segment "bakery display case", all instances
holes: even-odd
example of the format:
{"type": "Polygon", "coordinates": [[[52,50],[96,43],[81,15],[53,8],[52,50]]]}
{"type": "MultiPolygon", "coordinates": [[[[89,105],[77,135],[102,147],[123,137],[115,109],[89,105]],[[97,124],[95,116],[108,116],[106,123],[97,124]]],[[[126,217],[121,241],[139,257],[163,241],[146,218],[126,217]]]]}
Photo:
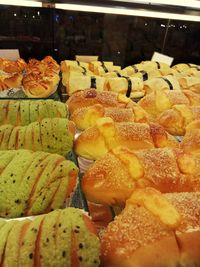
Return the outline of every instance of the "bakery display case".
{"type": "Polygon", "coordinates": [[[99,267],[200,266],[200,65],[199,12],[200,6],[197,0],[191,1],[189,5],[183,1],[178,4],[167,1],[123,0],[83,0],[59,1],[1,0],[0,6],[0,85],[0,265],[4,267],[26,266],[47,267],[99,267]]]}

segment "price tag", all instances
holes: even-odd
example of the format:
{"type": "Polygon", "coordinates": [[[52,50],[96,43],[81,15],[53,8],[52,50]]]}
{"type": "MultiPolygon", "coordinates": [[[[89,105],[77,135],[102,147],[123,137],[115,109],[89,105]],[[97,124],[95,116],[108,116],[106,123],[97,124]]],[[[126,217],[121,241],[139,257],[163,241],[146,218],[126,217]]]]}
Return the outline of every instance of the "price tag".
{"type": "Polygon", "coordinates": [[[19,59],[20,56],[19,51],[18,49],[0,49],[0,58],[4,58],[6,59],[15,61],[15,60],[19,59]]]}
{"type": "Polygon", "coordinates": [[[174,59],[175,58],[171,57],[167,56],[167,55],[156,52],[155,51],[152,57],[151,61],[156,61],[168,64],[170,67],[172,63],[174,59]]]}

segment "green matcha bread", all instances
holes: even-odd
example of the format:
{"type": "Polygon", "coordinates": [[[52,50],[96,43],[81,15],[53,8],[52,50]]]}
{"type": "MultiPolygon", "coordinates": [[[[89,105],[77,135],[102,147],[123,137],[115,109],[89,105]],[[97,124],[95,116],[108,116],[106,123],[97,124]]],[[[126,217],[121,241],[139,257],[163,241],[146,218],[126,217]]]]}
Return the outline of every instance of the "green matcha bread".
{"type": "Polygon", "coordinates": [[[7,124],[16,125],[20,125],[24,126],[36,121],[40,121],[45,118],[56,118],[54,117],[63,118],[68,118],[68,111],[66,105],[63,103],[49,99],[50,100],[0,100],[0,125],[7,124]]]}
{"type": "Polygon", "coordinates": [[[19,266],[34,267],[98,267],[100,263],[100,243],[96,233],[95,228],[89,217],[83,213],[80,209],[71,208],[67,208],[62,210],[56,210],[45,215],[36,216],[31,219],[26,219],[22,221],[14,221],[6,222],[0,230],[0,247],[1,267],[15,267],[19,266]]]}
{"type": "Polygon", "coordinates": [[[67,199],[73,191],[76,184],[78,170],[74,163],[57,154],[51,154],[44,152],[34,152],[27,150],[12,150],[10,151],[1,151],[0,156],[0,217],[11,218],[47,213],[52,210],[64,207],[65,203],[67,199]]]}
{"type": "Polygon", "coordinates": [[[14,126],[9,124],[0,126],[0,150],[10,150],[27,149],[35,151],[43,151],[51,153],[57,153],[62,155],[66,155],[72,149],[75,132],[75,127],[74,123],[64,118],[46,118],[39,122],[33,122],[26,126],[14,126]]]}

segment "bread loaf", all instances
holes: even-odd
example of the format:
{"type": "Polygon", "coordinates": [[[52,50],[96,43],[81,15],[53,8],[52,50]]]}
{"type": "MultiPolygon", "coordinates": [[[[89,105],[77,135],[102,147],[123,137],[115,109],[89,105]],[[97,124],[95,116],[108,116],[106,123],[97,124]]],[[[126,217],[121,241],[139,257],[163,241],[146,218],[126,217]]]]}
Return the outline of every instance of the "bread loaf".
{"type": "Polygon", "coordinates": [[[104,106],[100,104],[96,104],[96,105],[81,108],[74,111],[70,117],[70,121],[71,120],[75,123],[77,128],[81,130],[84,130],[90,127],[95,125],[97,119],[104,117],[108,117],[112,118],[114,122],[147,122],[148,120],[148,115],[140,106],[136,106],[136,105],[132,108],[107,107],[104,107],[104,106]]]}
{"type": "Polygon", "coordinates": [[[200,266],[200,256],[199,252],[200,244],[200,193],[183,193],[161,194],[150,188],[142,190],[136,191],[127,202],[126,207],[123,211],[114,221],[110,223],[103,235],[101,246],[102,252],[102,266],[118,267],[147,267],[151,266],[158,267],[163,266],[167,267],[176,266],[200,266]]]}
{"type": "Polygon", "coordinates": [[[172,108],[161,113],[158,119],[159,124],[163,126],[170,134],[175,135],[183,135],[185,134],[187,125],[193,121],[196,120],[200,119],[200,106],[194,106],[192,107],[184,105],[174,105],[172,108]]]}
{"type": "Polygon", "coordinates": [[[78,172],[77,168],[73,162],[68,161],[63,157],[59,155],[42,152],[34,152],[26,150],[13,151],[1,151],[0,158],[1,173],[0,176],[0,189],[1,193],[0,198],[0,216],[9,218],[16,217],[40,214],[49,212],[51,209],[62,208],[66,200],[74,189],[78,172]]]}
{"type": "Polygon", "coordinates": [[[49,100],[36,100],[38,101],[32,100],[0,100],[0,125],[7,124],[17,125],[16,126],[20,125],[24,126],[36,121],[40,121],[45,118],[51,118],[58,117],[64,118],[68,117],[68,111],[66,106],[62,103],[57,101],[49,100]]]}
{"type": "Polygon", "coordinates": [[[109,150],[119,146],[123,146],[127,147],[132,150],[144,149],[158,147],[177,147],[177,142],[174,137],[170,136],[160,125],[151,123],[150,124],[140,123],[127,122],[121,123],[116,123],[110,118],[105,117],[101,119],[97,120],[96,125],[87,129],[79,135],[75,142],[74,147],[75,151],[78,155],[87,159],[91,159],[95,160],[105,155],[109,150]]]}
{"type": "Polygon", "coordinates": [[[40,122],[35,122],[30,124],[26,126],[22,126],[4,125],[0,126],[0,150],[8,150],[29,149],[35,151],[44,151],[52,153],[57,153],[65,156],[72,149],[75,132],[75,128],[74,123],[63,118],[47,118],[49,119],[44,119],[40,122]]]}
{"type": "Polygon", "coordinates": [[[189,153],[185,153],[181,150],[177,149],[162,148],[141,150],[132,152],[126,148],[119,148],[121,147],[114,149],[98,160],[86,171],[82,181],[82,187],[87,199],[96,203],[99,203],[111,205],[123,205],[130,196],[132,192],[136,189],[150,186],[164,193],[171,192],[187,192],[200,191],[200,160],[193,156],[189,153]]]}
{"type": "Polygon", "coordinates": [[[30,219],[19,221],[14,221],[6,222],[0,229],[0,233],[1,239],[0,243],[1,251],[1,262],[2,266],[28,266],[26,267],[39,266],[43,267],[50,266],[70,266],[75,267],[79,266],[88,267],[92,267],[99,266],[100,260],[99,261],[100,247],[99,241],[94,231],[95,228],[89,217],[84,214],[81,210],[72,208],[54,211],[46,215],[40,215],[32,220],[30,219]]]}
{"type": "Polygon", "coordinates": [[[121,94],[116,93],[114,92],[102,91],[104,92],[97,91],[94,89],[89,89],[75,93],[68,99],[67,103],[68,109],[69,107],[69,112],[72,113],[77,109],[79,108],[91,106],[96,104],[100,104],[104,106],[105,107],[116,107],[125,108],[135,106],[135,103],[128,98],[121,94]]]}

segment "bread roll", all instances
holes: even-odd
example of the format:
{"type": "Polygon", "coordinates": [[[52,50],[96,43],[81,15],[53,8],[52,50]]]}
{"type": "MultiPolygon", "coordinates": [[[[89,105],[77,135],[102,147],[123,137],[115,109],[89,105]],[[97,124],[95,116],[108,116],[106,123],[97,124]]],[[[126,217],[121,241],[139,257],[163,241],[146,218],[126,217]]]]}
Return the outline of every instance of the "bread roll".
{"type": "Polygon", "coordinates": [[[179,79],[179,83],[182,89],[188,89],[193,91],[197,93],[200,93],[200,77],[183,77],[179,79]]]}
{"type": "Polygon", "coordinates": [[[174,69],[178,71],[179,72],[188,71],[186,70],[193,69],[199,69],[199,66],[195,64],[185,63],[180,63],[178,64],[177,64],[173,66],[172,65],[172,69],[174,69]]]}
{"type": "Polygon", "coordinates": [[[167,110],[162,113],[161,114],[158,119],[159,124],[163,126],[170,134],[175,135],[183,135],[185,134],[187,125],[193,121],[196,120],[200,119],[200,106],[194,106],[192,107],[184,105],[174,105],[171,109],[167,110]]]}
{"type": "Polygon", "coordinates": [[[200,255],[199,251],[200,245],[200,193],[175,193],[162,195],[148,187],[148,189],[140,190],[134,193],[128,201],[126,207],[120,215],[116,217],[114,221],[110,223],[103,235],[101,244],[102,254],[102,265],[113,267],[147,267],[151,266],[155,267],[166,266],[164,267],[181,266],[200,266],[200,255]]]}
{"type": "Polygon", "coordinates": [[[187,125],[186,129],[186,133],[181,142],[181,147],[184,151],[189,152],[195,155],[200,157],[200,120],[195,120],[197,121],[191,122],[191,123],[187,125]]]}
{"type": "Polygon", "coordinates": [[[183,192],[200,191],[200,160],[190,154],[178,149],[162,148],[141,150],[132,152],[126,148],[117,147],[98,160],[86,171],[82,181],[82,188],[88,200],[97,203],[112,205],[123,205],[135,189],[150,186],[164,193],[169,192],[183,192]]]}
{"type": "Polygon", "coordinates": [[[22,74],[18,73],[13,73],[15,74],[11,74],[1,75],[0,78],[0,91],[8,90],[10,88],[20,88],[22,85],[22,78],[23,78],[22,74]]]}
{"type": "Polygon", "coordinates": [[[104,65],[106,68],[111,68],[113,66],[113,62],[107,61],[93,61],[89,63],[89,68],[93,73],[94,71],[94,70],[96,67],[104,65]]]}
{"type": "Polygon", "coordinates": [[[81,90],[85,90],[89,88],[94,88],[98,91],[102,91],[105,90],[105,81],[106,81],[104,77],[94,76],[86,76],[82,75],[84,76],[79,76],[79,78],[73,77],[70,76],[68,82],[67,80],[66,88],[67,94],[70,96],[74,93],[81,90]]]}
{"type": "Polygon", "coordinates": [[[155,78],[150,79],[144,82],[144,91],[148,94],[154,91],[159,90],[180,90],[180,86],[178,81],[175,76],[168,75],[166,76],[155,78]]]}
{"type": "Polygon", "coordinates": [[[35,151],[44,151],[52,153],[57,153],[66,156],[68,152],[70,152],[72,148],[75,132],[75,127],[74,123],[63,118],[48,118],[43,120],[40,122],[34,122],[26,126],[15,126],[7,124],[0,126],[0,150],[10,150],[29,149],[35,151]]]}
{"type": "Polygon", "coordinates": [[[78,109],[73,112],[70,118],[76,125],[76,127],[80,130],[84,130],[90,127],[95,125],[97,119],[104,117],[108,117],[112,118],[114,122],[147,122],[148,120],[148,115],[142,108],[138,106],[134,106],[133,108],[127,108],[109,107],[105,108],[104,106],[100,104],[95,105],[78,109]]]}
{"type": "Polygon", "coordinates": [[[0,216],[9,218],[33,215],[49,212],[51,209],[62,208],[66,200],[74,189],[76,182],[78,170],[74,163],[66,160],[62,156],[55,154],[51,154],[39,151],[40,152],[34,152],[26,150],[21,150],[17,151],[11,150],[13,151],[1,151],[0,158],[1,163],[0,186],[1,193],[0,200],[0,216]]]}
{"type": "Polygon", "coordinates": [[[115,93],[116,92],[112,92],[102,91],[104,92],[97,91],[93,89],[89,89],[75,93],[68,99],[67,103],[70,113],[72,113],[77,109],[79,108],[91,106],[96,104],[100,104],[104,106],[105,107],[113,107],[128,108],[136,105],[135,103],[128,98],[121,94],[115,93]]]}
{"type": "Polygon", "coordinates": [[[68,116],[68,111],[66,105],[60,102],[52,100],[48,99],[50,100],[36,100],[38,101],[32,100],[0,100],[0,125],[6,124],[10,124],[18,126],[20,125],[24,126],[36,121],[40,121],[45,118],[52,118],[56,117],[61,118],[67,118],[68,116]]]}
{"type": "Polygon", "coordinates": [[[119,146],[123,146],[127,147],[132,150],[144,149],[158,147],[177,147],[177,141],[173,137],[166,133],[164,129],[159,125],[151,123],[150,124],[129,122],[119,123],[115,123],[110,117],[107,117],[97,120],[96,125],[87,129],[79,135],[75,141],[74,146],[75,151],[78,155],[87,159],[91,159],[95,160],[105,155],[109,150],[119,146]]]}
{"type": "Polygon", "coordinates": [[[0,243],[1,251],[1,260],[2,266],[28,266],[26,267],[39,266],[43,267],[50,266],[70,266],[97,267],[100,263],[100,242],[96,235],[94,226],[89,217],[82,212],[81,210],[72,208],[54,211],[48,214],[39,216],[31,220],[30,218],[25,220],[4,222],[4,224],[0,229],[0,235],[1,239],[0,243]]]}
{"type": "Polygon", "coordinates": [[[108,78],[106,84],[106,89],[110,91],[112,91],[126,95],[127,97],[134,98],[140,97],[144,96],[143,85],[143,81],[141,78],[133,77],[126,78],[122,77],[117,77],[119,78],[108,78]]]}
{"type": "Polygon", "coordinates": [[[147,95],[138,102],[139,105],[148,113],[154,118],[158,116],[162,112],[171,108],[175,105],[180,104],[195,106],[200,105],[200,96],[197,94],[188,90],[178,91],[161,91],[157,90],[157,91],[147,95]]]}

